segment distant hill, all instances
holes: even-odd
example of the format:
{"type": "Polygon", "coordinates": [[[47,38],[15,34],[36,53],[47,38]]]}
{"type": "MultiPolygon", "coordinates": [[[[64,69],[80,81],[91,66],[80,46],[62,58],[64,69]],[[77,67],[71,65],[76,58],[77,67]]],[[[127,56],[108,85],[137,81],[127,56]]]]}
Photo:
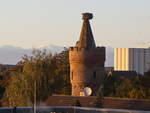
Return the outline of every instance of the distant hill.
{"type": "MultiPolygon", "coordinates": [[[[31,54],[33,49],[24,49],[19,47],[9,46],[1,46],[0,49],[0,64],[16,64],[22,57],[22,56],[26,54],[29,55],[31,54]]],[[[41,49],[39,50],[46,49],[52,52],[53,53],[58,53],[62,51],[63,49],[63,47],[56,46],[52,45],[48,46],[47,46],[40,48],[35,48],[37,49],[41,49]]]]}
{"type": "MultiPolygon", "coordinates": [[[[32,49],[24,49],[19,47],[9,46],[1,46],[0,49],[0,64],[15,64],[20,60],[22,56],[26,54],[29,55],[32,53],[32,49]]],[[[114,56],[113,49],[114,48],[108,47],[106,49],[106,61],[105,65],[108,67],[109,66],[113,66],[113,60],[114,56]]],[[[59,53],[65,48],[63,47],[62,47],[54,45],[51,45],[43,47],[39,48],[36,48],[42,50],[42,49],[46,49],[50,51],[54,54],[55,53],[59,53]]]]}

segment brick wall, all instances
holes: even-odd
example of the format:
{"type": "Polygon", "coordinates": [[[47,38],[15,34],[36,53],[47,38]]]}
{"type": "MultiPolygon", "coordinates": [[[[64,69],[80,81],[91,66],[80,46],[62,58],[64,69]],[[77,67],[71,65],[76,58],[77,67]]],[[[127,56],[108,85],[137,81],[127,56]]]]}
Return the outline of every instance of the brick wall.
{"type": "MultiPolygon", "coordinates": [[[[138,99],[124,99],[118,98],[104,97],[103,100],[103,107],[106,108],[123,109],[140,110],[150,110],[150,100],[138,99]]],[[[48,106],[72,106],[73,104],[76,100],[79,100],[82,106],[87,107],[93,107],[96,100],[96,97],[94,96],[87,97],[73,96],[50,96],[48,100],[46,101],[44,105],[46,104],[48,106]]]]}

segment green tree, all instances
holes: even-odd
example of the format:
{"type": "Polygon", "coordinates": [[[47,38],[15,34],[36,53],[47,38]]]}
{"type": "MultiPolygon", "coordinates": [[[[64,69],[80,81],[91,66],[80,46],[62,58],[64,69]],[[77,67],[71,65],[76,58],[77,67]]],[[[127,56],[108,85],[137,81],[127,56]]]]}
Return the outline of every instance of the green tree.
{"type": "Polygon", "coordinates": [[[110,76],[105,76],[104,85],[103,92],[104,90],[104,96],[116,97],[125,98],[129,98],[142,99],[146,99],[150,98],[149,96],[150,94],[150,90],[149,85],[150,85],[149,81],[150,79],[148,75],[149,75],[148,72],[143,76],[134,76],[134,75],[130,77],[117,76],[114,75],[110,76]]]}
{"type": "Polygon", "coordinates": [[[141,85],[140,86],[140,82],[137,76],[136,78],[132,79],[127,78],[122,81],[116,88],[117,91],[116,94],[117,97],[128,98],[144,98],[145,96],[144,91],[141,85]]]}
{"type": "Polygon", "coordinates": [[[7,87],[6,90],[5,95],[5,99],[3,99],[8,101],[7,105],[8,104],[10,106],[28,106],[26,105],[30,102],[34,102],[34,84],[36,81],[36,88],[37,102],[40,102],[45,100],[51,93],[51,87],[53,87],[54,81],[52,76],[49,70],[50,70],[50,67],[52,67],[52,62],[51,64],[52,59],[52,55],[51,54],[47,54],[46,51],[40,52],[42,51],[33,51],[33,55],[31,56],[24,56],[22,62],[22,71],[17,72],[13,72],[11,76],[11,81],[7,87]],[[52,82],[53,80],[53,84],[52,82]]]}
{"type": "Polygon", "coordinates": [[[6,88],[5,95],[3,99],[6,104],[10,106],[27,106],[29,102],[30,103],[34,103],[34,84],[36,81],[36,88],[37,102],[42,102],[46,100],[50,95],[55,94],[70,94],[71,90],[70,80],[69,75],[69,67],[68,54],[68,50],[66,49],[59,54],[53,55],[45,50],[44,51],[34,50],[32,55],[30,56],[25,55],[20,62],[19,61],[16,67],[20,67],[16,70],[12,72],[11,73],[11,79],[7,87],[6,88]]]}
{"type": "MultiPolygon", "coordinates": [[[[68,95],[72,94],[71,93],[71,89],[70,76],[70,72],[69,57],[69,52],[67,48],[64,48],[64,52],[63,50],[60,54],[55,55],[55,57],[57,65],[56,73],[55,74],[60,77],[62,77],[63,80],[57,82],[62,82],[62,86],[59,88],[57,88],[58,92],[57,93],[68,95]]],[[[60,87],[59,83],[58,84],[60,87]]]]}
{"type": "Polygon", "coordinates": [[[10,85],[8,85],[8,88],[7,86],[5,94],[4,98],[5,96],[4,100],[3,100],[6,105],[10,107],[10,106],[14,107],[12,106],[27,106],[27,102],[29,101],[28,92],[28,87],[26,83],[26,76],[23,76],[18,73],[17,74],[13,73],[15,74],[11,76],[14,76],[10,78],[12,79],[10,85]],[[20,77],[21,76],[23,77],[20,77]]]}

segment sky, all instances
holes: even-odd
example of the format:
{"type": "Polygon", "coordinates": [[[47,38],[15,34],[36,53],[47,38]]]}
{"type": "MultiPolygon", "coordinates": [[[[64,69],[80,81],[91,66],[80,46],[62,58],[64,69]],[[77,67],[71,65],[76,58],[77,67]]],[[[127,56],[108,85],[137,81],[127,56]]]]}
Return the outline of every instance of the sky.
{"type": "Polygon", "coordinates": [[[94,16],[93,20],[91,20],[91,24],[94,36],[97,46],[123,47],[129,47],[150,46],[150,0],[0,0],[0,46],[9,45],[25,48],[32,48],[41,47],[49,45],[69,46],[73,46],[78,39],[80,34],[82,23],[82,19],[81,13],[87,12],[91,12],[94,16]]]}

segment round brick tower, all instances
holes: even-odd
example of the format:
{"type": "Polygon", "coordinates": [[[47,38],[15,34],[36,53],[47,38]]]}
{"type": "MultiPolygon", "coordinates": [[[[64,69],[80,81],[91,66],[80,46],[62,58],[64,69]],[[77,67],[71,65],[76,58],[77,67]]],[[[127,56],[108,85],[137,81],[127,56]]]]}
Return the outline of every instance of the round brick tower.
{"type": "Polygon", "coordinates": [[[85,87],[90,87],[92,90],[92,95],[95,95],[99,88],[102,82],[102,77],[104,73],[105,54],[105,47],[96,47],[92,32],[89,20],[93,18],[93,15],[90,13],[83,13],[83,24],[81,32],[79,42],[78,40],[75,47],[70,47],[69,52],[70,70],[70,76],[72,87],[72,96],[81,96],[82,92],[85,87]]]}

